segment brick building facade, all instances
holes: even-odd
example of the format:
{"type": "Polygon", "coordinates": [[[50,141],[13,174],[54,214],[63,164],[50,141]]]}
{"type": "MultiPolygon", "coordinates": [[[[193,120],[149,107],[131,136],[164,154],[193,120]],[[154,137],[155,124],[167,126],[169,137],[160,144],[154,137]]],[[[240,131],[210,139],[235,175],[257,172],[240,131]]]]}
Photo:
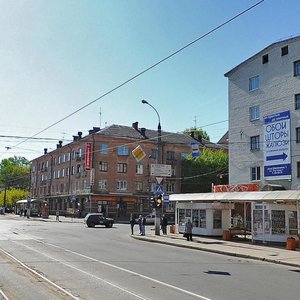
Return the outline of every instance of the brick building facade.
{"type": "MultiPolygon", "coordinates": [[[[156,177],[150,175],[150,165],[157,163],[157,131],[117,125],[113,125],[103,129],[93,128],[86,137],[80,132],[73,138],[73,142],[65,145],[60,141],[54,151],[48,152],[46,148],[43,155],[32,161],[31,180],[31,197],[45,200],[50,214],[54,214],[57,209],[62,214],[80,213],[82,217],[88,212],[102,212],[117,219],[128,219],[130,213],[138,214],[150,212],[149,199],[155,193],[156,177]],[[146,155],[140,162],[136,160],[131,151],[140,145],[146,155]]],[[[162,132],[162,163],[171,165],[172,177],[165,177],[162,182],[164,193],[180,193],[181,158],[191,151],[191,143],[196,140],[183,134],[162,132]]],[[[172,211],[172,207],[165,207],[165,209],[172,211]]],[[[209,148],[216,145],[209,143],[209,148]]]]}

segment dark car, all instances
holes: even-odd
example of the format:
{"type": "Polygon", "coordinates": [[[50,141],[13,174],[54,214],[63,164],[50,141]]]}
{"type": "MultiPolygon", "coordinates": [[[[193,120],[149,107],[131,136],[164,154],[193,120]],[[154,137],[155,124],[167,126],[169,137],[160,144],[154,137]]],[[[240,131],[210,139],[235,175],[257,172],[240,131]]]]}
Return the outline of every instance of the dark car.
{"type": "Polygon", "coordinates": [[[103,225],[108,228],[110,228],[113,226],[114,222],[115,221],[111,218],[108,218],[104,217],[102,213],[88,213],[84,219],[84,223],[89,227],[95,227],[95,225],[103,225]]]}

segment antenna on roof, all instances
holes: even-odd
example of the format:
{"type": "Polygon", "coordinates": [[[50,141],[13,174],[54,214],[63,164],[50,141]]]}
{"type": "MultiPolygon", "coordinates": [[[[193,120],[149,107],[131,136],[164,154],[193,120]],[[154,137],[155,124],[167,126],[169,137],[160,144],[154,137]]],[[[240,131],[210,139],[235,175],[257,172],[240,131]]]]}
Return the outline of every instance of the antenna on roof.
{"type": "Polygon", "coordinates": [[[99,119],[100,123],[99,124],[101,129],[101,119],[102,113],[101,112],[101,108],[100,106],[99,115],[99,119]]]}

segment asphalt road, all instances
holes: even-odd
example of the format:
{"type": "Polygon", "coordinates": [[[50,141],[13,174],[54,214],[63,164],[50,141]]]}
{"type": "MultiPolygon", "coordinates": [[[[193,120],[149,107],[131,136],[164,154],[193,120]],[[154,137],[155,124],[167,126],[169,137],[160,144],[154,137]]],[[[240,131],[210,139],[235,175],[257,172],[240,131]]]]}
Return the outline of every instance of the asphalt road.
{"type": "MultiPolygon", "coordinates": [[[[256,261],[237,258],[211,253],[140,241],[131,238],[129,224],[117,224],[112,228],[97,227],[92,229],[78,223],[62,223],[33,221],[22,218],[18,219],[12,219],[7,216],[0,216],[0,250],[0,285],[0,299],[64,299],[157,299],[162,300],[187,299],[227,300],[238,299],[249,300],[255,299],[278,300],[299,298],[299,290],[300,270],[294,268],[256,261]]],[[[154,226],[147,226],[146,233],[150,230],[154,226]]]]}

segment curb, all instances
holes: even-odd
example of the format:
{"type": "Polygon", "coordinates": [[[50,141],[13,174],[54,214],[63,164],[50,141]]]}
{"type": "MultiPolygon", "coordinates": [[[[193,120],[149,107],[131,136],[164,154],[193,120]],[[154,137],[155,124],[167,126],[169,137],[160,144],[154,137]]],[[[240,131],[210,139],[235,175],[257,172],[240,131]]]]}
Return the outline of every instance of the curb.
{"type": "Polygon", "coordinates": [[[131,238],[138,240],[155,243],[168,245],[177,247],[190,249],[195,250],[202,251],[224,255],[243,258],[246,259],[250,259],[262,261],[266,262],[271,263],[296,267],[300,267],[300,264],[295,263],[287,262],[280,260],[266,258],[253,255],[248,255],[240,253],[214,249],[204,248],[198,245],[197,246],[192,244],[180,244],[170,241],[168,241],[156,240],[150,237],[139,236],[131,235],[131,238]]]}

